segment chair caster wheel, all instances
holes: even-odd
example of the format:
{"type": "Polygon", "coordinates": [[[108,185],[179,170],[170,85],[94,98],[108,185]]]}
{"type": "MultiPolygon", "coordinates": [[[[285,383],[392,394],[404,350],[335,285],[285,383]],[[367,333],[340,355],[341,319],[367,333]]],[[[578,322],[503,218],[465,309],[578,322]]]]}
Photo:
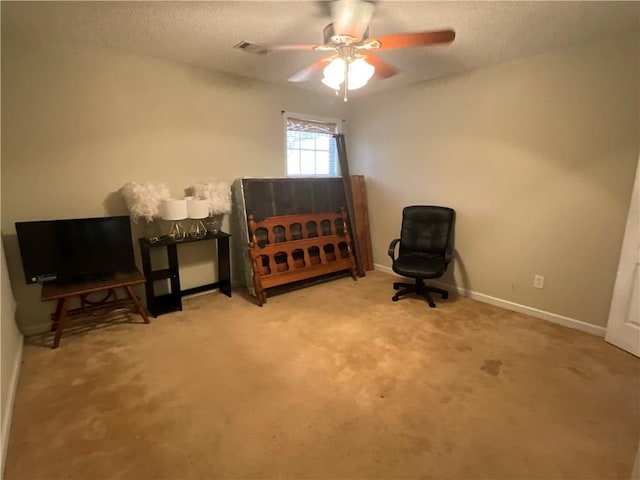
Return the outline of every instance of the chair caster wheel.
{"type": "Polygon", "coordinates": [[[398,301],[398,297],[394,296],[392,297],[392,301],[396,302],[398,301]]]}
{"type": "Polygon", "coordinates": [[[399,283],[393,283],[393,286],[394,290],[398,290],[400,287],[399,283]]]}
{"type": "Polygon", "coordinates": [[[446,300],[446,298],[447,300],[449,296],[448,292],[444,292],[446,293],[442,294],[442,298],[446,300]]]}

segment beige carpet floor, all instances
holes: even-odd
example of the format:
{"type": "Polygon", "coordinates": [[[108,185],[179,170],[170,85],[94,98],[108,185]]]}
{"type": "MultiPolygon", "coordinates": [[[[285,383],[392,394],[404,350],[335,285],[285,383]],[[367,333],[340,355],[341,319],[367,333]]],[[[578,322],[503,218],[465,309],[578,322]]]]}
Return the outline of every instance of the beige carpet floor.
{"type": "Polygon", "coordinates": [[[5,470],[5,479],[204,479],[212,478],[345,479],[453,478],[466,479],[629,479],[640,436],[640,360],[605,343],[604,339],[463,298],[439,301],[435,310],[416,297],[391,302],[393,276],[371,272],[356,282],[347,278],[272,297],[262,309],[238,290],[231,299],[217,293],[185,299],[184,311],[159,317],[150,324],[121,323],[65,336],[55,352],[33,338],[25,346],[5,470]]]}

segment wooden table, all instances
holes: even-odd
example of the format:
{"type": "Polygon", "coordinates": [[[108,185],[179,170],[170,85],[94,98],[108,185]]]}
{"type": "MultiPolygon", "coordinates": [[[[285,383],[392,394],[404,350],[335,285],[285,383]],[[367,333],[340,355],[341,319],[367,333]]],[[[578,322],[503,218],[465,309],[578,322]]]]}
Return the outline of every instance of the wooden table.
{"type": "Polygon", "coordinates": [[[53,349],[59,346],[61,336],[67,322],[71,317],[83,316],[90,312],[102,312],[105,316],[119,308],[128,308],[132,311],[141,315],[146,325],[150,322],[145,309],[133,290],[132,286],[145,283],[145,278],[138,270],[130,272],[116,273],[111,279],[73,283],[44,282],[42,286],[41,301],[57,300],[56,312],[51,316],[53,320],[52,329],[55,333],[53,349]],[[70,299],[75,296],[79,296],[81,301],[81,308],[69,309],[70,299]],[[92,301],[87,298],[89,294],[99,293],[106,292],[105,297],[98,301],[92,301]],[[128,297],[118,300],[115,288],[123,287],[128,297]]]}

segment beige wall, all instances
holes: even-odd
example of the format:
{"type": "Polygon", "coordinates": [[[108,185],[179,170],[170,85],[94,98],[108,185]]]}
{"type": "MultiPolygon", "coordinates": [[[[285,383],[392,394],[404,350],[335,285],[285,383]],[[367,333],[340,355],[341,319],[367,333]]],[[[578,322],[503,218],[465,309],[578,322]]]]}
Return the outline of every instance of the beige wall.
{"type": "Polygon", "coordinates": [[[594,324],[605,326],[633,182],[633,175],[639,152],[639,70],[640,48],[637,32],[586,45],[541,55],[372,97],[357,99],[350,104],[349,121],[352,126],[349,147],[352,173],[366,174],[375,263],[391,266],[386,251],[391,239],[398,237],[403,206],[414,204],[434,204],[450,206],[457,210],[456,244],[458,255],[452,277],[445,280],[476,292],[594,324]],[[543,291],[532,287],[534,273],[546,276],[543,291]]]}
{"type": "MultiPolygon", "coordinates": [[[[2,38],[2,231],[18,307],[17,318],[22,330],[27,333],[44,330],[52,306],[39,302],[40,286],[24,284],[14,226],[16,221],[126,214],[124,203],[117,191],[125,183],[131,181],[163,181],[177,197],[194,181],[212,179],[227,181],[246,176],[280,176],[284,174],[284,158],[281,110],[342,118],[344,108],[340,99],[170,63],[162,60],[84,44],[68,44],[49,39],[24,38],[4,29],[2,38]]],[[[183,289],[213,280],[213,269],[210,262],[212,245],[207,243],[180,247],[183,289]]]]}

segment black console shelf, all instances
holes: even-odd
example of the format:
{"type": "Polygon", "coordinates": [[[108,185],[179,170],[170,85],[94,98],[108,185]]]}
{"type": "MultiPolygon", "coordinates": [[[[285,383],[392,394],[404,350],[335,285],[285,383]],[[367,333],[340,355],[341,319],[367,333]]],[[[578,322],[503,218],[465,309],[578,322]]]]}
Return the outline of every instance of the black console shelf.
{"type": "Polygon", "coordinates": [[[147,308],[154,317],[167,313],[182,310],[182,296],[220,288],[218,289],[231,298],[229,239],[231,235],[224,232],[213,233],[208,231],[206,236],[199,239],[188,237],[181,241],[175,241],[168,237],[164,237],[152,244],[145,238],[139,238],[144,276],[146,280],[145,284],[147,308]],[[217,244],[217,255],[218,281],[208,284],[184,290],[181,290],[180,284],[177,246],[183,244],[206,241],[207,240],[215,240],[217,244]],[[165,269],[153,270],[151,264],[151,249],[165,247],[167,251],[169,267],[165,269]],[[154,290],[154,281],[169,279],[171,288],[170,293],[156,296],[154,290]]]}

